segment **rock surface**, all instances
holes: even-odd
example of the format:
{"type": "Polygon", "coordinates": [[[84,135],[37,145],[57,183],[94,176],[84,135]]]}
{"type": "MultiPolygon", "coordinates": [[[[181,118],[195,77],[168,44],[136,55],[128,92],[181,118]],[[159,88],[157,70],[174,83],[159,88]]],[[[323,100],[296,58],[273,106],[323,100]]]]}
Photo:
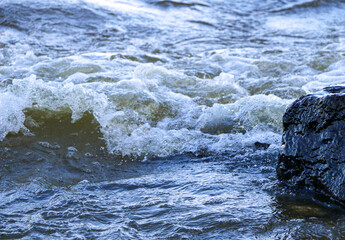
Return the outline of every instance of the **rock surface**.
{"type": "Polygon", "coordinates": [[[282,142],[282,148],[279,157],[277,169],[277,173],[278,179],[284,181],[290,185],[297,185],[310,187],[319,192],[332,197],[341,202],[345,202],[345,87],[336,86],[327,88],[321,93],[303,96],[294,102],[287,110],[283,118],[283,124],[284,130],[282,142]]]}

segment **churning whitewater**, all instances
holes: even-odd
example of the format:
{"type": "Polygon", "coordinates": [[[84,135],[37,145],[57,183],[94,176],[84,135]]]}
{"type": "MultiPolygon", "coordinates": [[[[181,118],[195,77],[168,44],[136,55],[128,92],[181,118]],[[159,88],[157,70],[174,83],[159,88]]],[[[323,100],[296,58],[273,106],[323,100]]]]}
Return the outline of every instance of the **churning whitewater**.
{"type": "MultiPolygon", "coordinates": [[[[55,81],[44,81],[33,74],[23,79],[13,79],[11,83],[2,90],[1,97],[2,114],[1,119],[1,140],[10,132],[30,133],[30,128],[37,127],[47,118],[70,113],[73,122],[78,121],[85,113],[90,112],[99,124],[109,152],[134,158],[152,156],[164,157],[178,154],[207,152],[220,153],[232,150],[237,150],[258,141],[268,142],[271,144],[279,142],[280,137],[279,132],[283,111],[290,101],[271,94],[267,95],[259,94],[250,96],[249,91],[238,84],[232,74],[223,72],[211,79],[203,79],[193,76],[188,76],[179,71],[169,70],[161,66],[156,66],[152,64],[141,64],[136,67],[133,74],[128,79],[108,81],[100,81],[83,72],[92,72],[97,69],[97,75],[103,75],[101,69],[107,66],[109,59],[105,56],[100,56],[98,61],[86,61],[82,58],[72,59],[58,59],[60,69],[63,73],[73,71],[78,71],[64,77],[58,76],[55,81]],[[30,111],[41,111],[40,119],[34,120],[30,115],[30,111]],[[73,69],[73,65],[78,66],[73,69]]],[[[44,68],[51,67],[58,63],[51,61],[33,65],[34,73],[40,72],[44,68]]]]}
{"type": "Polygon", "coordinates": [[[270,4],[260,3],[257,11],[253,12],[254,5],[248,4],[243,13],[231,12],[231,2],[228,8],[222,10],[221,2],[207,3],[149,2],[104,2],[98,3],[91,1],[19,2],[6,1],[2,3],[1,53],[0,137],[1,141],[10,133],[28,134],[49,118],[70,114],[74,123],[90,112],[98,123],[109,153],[130,158],[163,157],[187,153],[200,154],[227,153],[251,146],[255,142],[266,142],[276,149],[280,138],[282,115],[288,104],[296,97],[319,90],[326,85],[344,83],[342,62],[343,42],[341,38],[327,43],[327,36],[342,19],[336,12],[327,17],[329,6],[317,8],[287,4],[267,12],[270,4]],[[308,8],[308,15],[299,18],[298,12],[308,8]],[[35,111],[40,111],[40,119],[34,119],[30,114],[35,111]],[[279,44],[284,36],[297,39],[279,44]],[[304,42],[296,43],[300,35],[305,36],[304,42]],[[318,14],[318,18],[313,18],[313,14],[318,14]]]}
{"type": "Polygon", "coordinates": [[[301,96],[319,91],[328,86],[345,84],[345,1],[301,0],[231,1],[211,0],[1,0],[0,5],[0,239],[276,239],[340,239],[344,234],[345,220],[341,211],[330,203],[327,208],[313,196],[287,192],[278,185],[275,172],[277,155],[281,145],[282,117],[288,105],[301,96]]]}

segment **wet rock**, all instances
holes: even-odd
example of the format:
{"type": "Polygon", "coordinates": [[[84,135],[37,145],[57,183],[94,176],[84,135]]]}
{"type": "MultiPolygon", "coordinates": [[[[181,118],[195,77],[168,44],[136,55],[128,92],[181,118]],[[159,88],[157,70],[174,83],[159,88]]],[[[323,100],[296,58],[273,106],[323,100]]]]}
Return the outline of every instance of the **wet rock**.
{"type": "Polygon", "coordinates": [[[294,102],[287,110],[283,118],[283,124],[284,130],[282,142],[282,148],[279,157],[277,171],[277,175],[280,180],[284,181],[290,185],[295,185],[306,186],[342,202],[345,202],[345,101],[345,87],[328,87],[321,93],[303,96],[294,102]]]}

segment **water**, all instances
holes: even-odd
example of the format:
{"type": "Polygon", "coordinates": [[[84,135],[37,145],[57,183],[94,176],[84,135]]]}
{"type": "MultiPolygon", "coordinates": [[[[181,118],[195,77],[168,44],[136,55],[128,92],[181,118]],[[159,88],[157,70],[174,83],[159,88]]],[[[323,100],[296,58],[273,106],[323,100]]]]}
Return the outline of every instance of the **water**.
{"type": "Polygon", "coordinates": [[[2,0],[0,6],[0,239],[340,239],[345,235],[343,210],[333,202],[303,190],[291,191],[281,186],[276,179],[275,170],[282,132],[282,116],[287,106],[296,98],[331,85],[345,84],[345,3],[341,1],[302,0],[262,1],[181,0],[175,1],[141,0],[121,1],[71,0],[40,1],[2,0]]]}

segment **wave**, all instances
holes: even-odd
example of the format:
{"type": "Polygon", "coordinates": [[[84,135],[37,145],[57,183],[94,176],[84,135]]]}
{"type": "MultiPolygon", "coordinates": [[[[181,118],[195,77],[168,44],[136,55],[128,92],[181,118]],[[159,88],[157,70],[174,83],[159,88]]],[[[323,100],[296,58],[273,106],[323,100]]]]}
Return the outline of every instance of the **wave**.
{"type": "MultiPolygon", "coordinates": [[[[258,126],[264,125],[273,132],[279,132],[282,114],[291,100],[284,100],[273,95],[261,95],[249,96],[247,91],[237,84],[231,74],[221,74],[213,79],[200,79],[151,64],[143,64],[136,67],[133,78],[112,82],[88,82],[86,76],[78,72],[60,82],[37,79],[35,75],[22,79],[14,79],[0,94],[0,108],[3,113],[0,117],[0,136],[2,141],[8,133],[31,132],[49,119],[70,114],[72,123],[82,119],[85,114],[91,114],[97,123],[109,153],[130,158],[161,157],[187,153],[199,154],[207,152],[222,152],[231,151],[247,143],[244,139],[253,134],[261,135],[258,126]],[[235,96],[233,100],[225,104],[214,103],[209,106],[200,103],[200,97],[214,99],[218,96],[229,95],[235,96]],[[40,118],[34,115],[38,110],[40,118]]],[[[253,143],[258,140],[253,138],[249,142],[253,143]]]]}

